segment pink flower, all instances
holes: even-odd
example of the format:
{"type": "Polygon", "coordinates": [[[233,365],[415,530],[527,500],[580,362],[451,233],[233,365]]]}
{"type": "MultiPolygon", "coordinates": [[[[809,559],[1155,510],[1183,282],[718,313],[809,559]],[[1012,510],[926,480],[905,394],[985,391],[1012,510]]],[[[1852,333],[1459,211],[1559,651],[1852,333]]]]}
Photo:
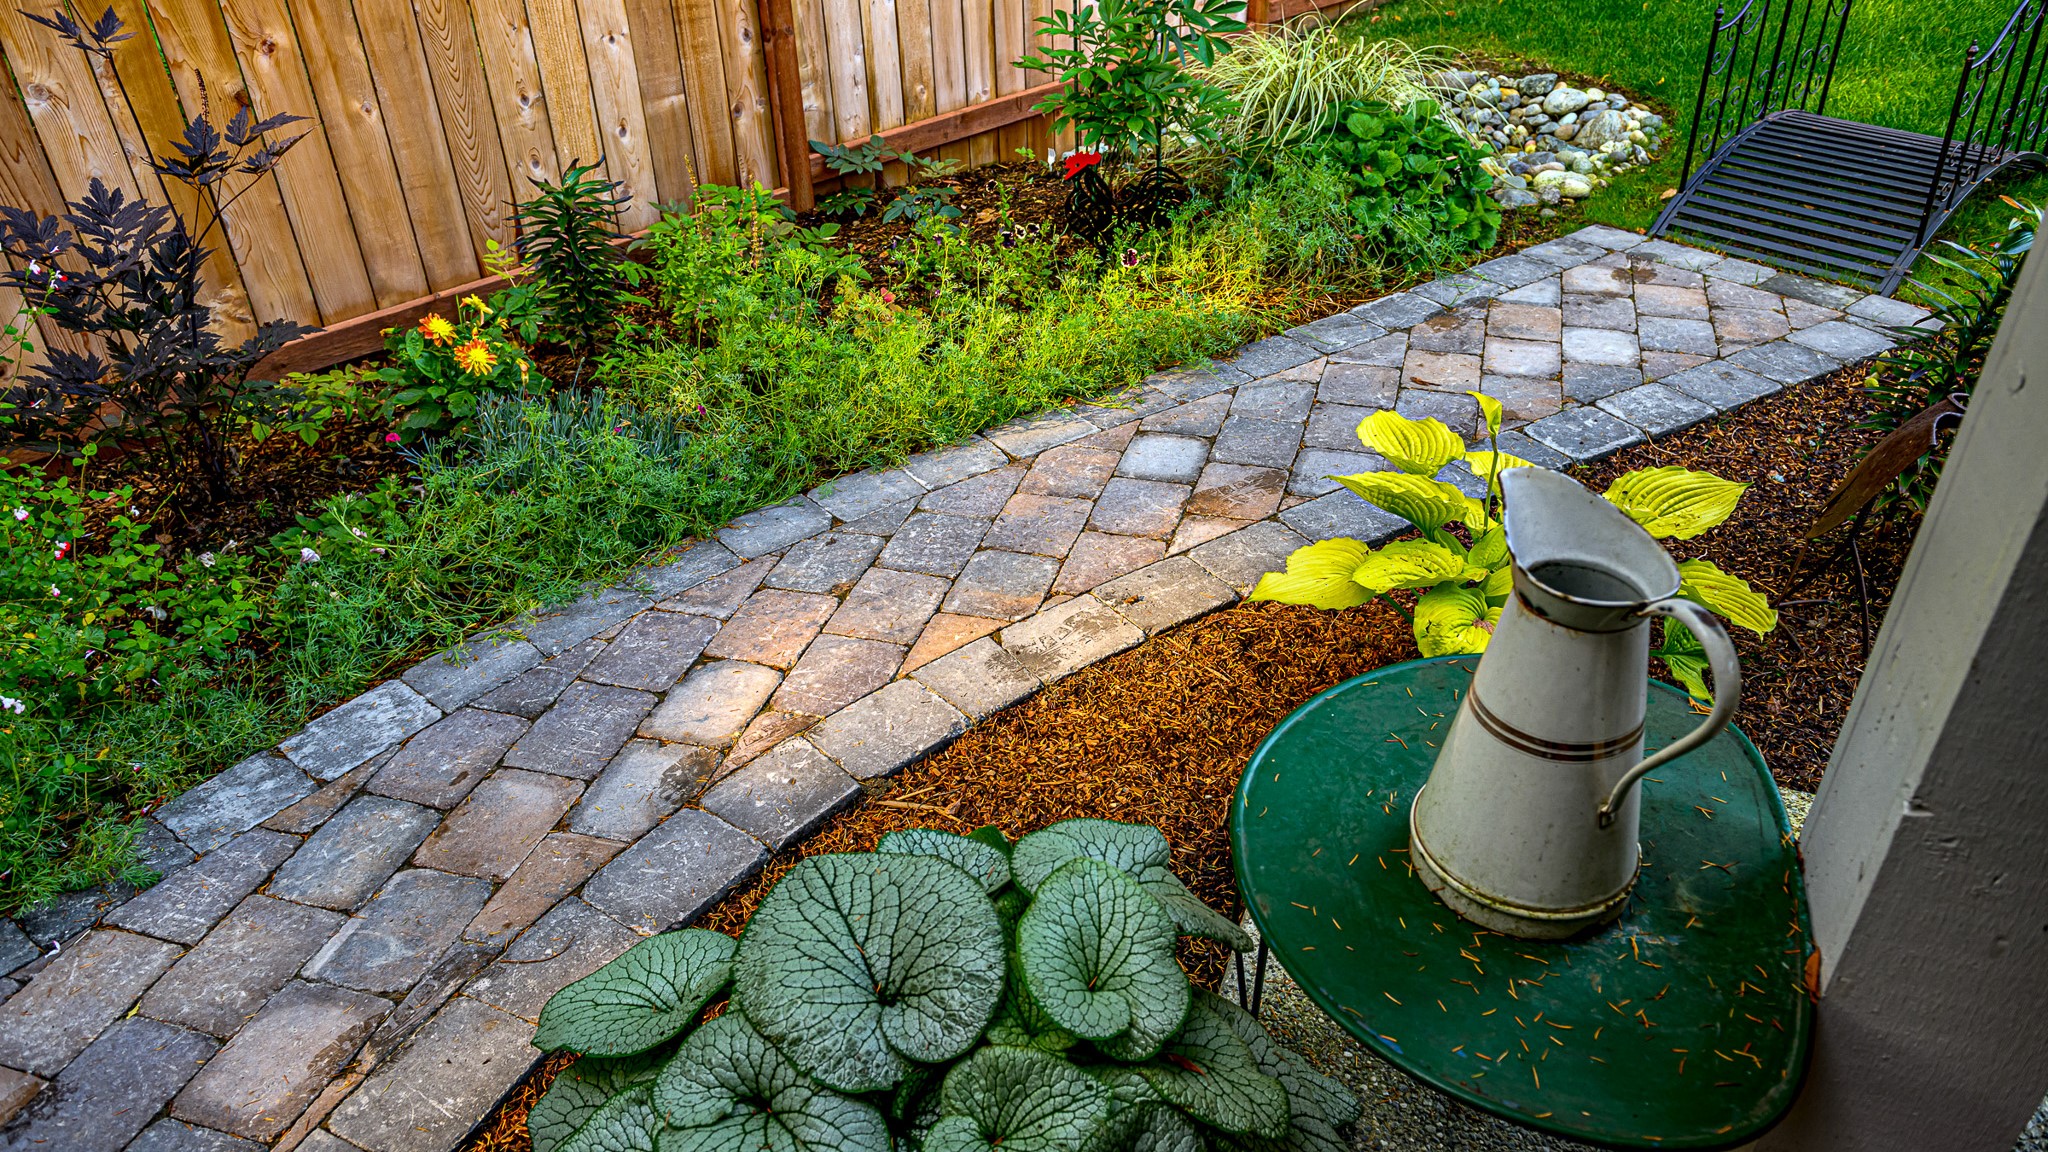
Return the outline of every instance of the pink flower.
{"type": "Polygon", "coordinates": [[[396,432],[392,432],[386,434],[385,443],[396,443],[400,440],[400,436],[396,432]]]}
{"type": "Polygon", "coordinates": [[[53,558],[60,560],[65,559],[72,546],[70,542],[66,541],[60,541],[53,552],[53,558]]]}
{"type": "Polygon", "coordinates": [[[892,305],[896,302],[896,298],[891,290],[885,288],[880,291],[879,295],[882,301],[886,305],[892,305]]]}

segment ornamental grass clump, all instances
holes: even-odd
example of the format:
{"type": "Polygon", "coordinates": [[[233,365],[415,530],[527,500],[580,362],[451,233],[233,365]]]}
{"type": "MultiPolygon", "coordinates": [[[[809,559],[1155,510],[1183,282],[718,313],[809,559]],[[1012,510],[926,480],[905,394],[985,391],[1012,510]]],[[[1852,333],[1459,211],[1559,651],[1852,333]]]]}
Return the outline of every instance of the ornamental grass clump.
{"type": "Polygon", "coordinates": [[[624,1148],[701,1152],[1127,1152],[1255,1152],[1344,1152],[1338,1130],[1360,1113],[1350,1092],[1271,1040],[1249,1013],[1192,984],[1175,959],[1178,936],[1195,934],[1243,951],[1252,943],[1236,925],[1202,904],[1170,872],[1167,840],[1153,827],[1080,818],[1010,841],[991,826],[964,837],[928,828],[886,834],[873,853],[818,855],[798,863],[763,900],[739,939],[695,929],[655,936],[554,996],[542,1010],[535,1046],[581,1053],[528,1114],[534,1152],[588,1152],[624,1148]],[[696,1024],[721,992],[725,1011],[696,1024]]]}
{"type": "MultiPolygon", "coordinates": [[[[1483,653],[1512,591],[1512,562],[1501,517],[1499,476],[1507,469],[1538,466],[1497,449],[1502,412],[1498,399],[1470,392],[1485,415],[1491,447],[1468,451],[1461,436],[1436,419],[1410,420],[1391,411],[1375,411],[1358,425],[1358,438],[1397,470],[1327,477],[1416,527],[1420,538],[1397,540],[1377,549],[1342,537],[1307,545],[1289,556],[1285,572],[1264,574],[1249,598],[1338,610],[1381,598],[1400,609],[1391,592],[1419,591],[1410,620],[1423,657],[1483,653]],[[1468,464],[1471,491],[1443,477],[1452,464],[1468,464]]],[[[1633,470],[1616,478],[1603,495],[1653,536],[1665,540],[1691,540],[1728,519],[1748,486],[1677,466],[1633,470]]],[[[1679,561],[1680,595],[1762,636],[1776,627],[1779,614],[1747,582],[1701,557],[1679,561]]],[[[1707,700],[1706,657],[1698,638],[1676,620],[1666,620],[1658,656],[1694,697],[1707,700]]]]}

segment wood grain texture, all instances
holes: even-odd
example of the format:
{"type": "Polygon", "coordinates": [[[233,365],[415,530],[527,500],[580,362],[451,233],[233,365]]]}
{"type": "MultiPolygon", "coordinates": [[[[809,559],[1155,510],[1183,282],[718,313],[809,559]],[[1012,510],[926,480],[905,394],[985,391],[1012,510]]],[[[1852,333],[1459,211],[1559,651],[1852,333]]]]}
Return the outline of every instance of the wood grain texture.
{"type": "Polygon", "coordinates": [[[673,0],[686,89],[691,93],[690,113],[699,183],[735,184],[737,166],[720,25],[716,10],[717,0],[673,0]]]}
{"type": "Polygon", "coordinates": [[[838,144],[835,113],[831,93],[831,60],[822,0],[794,0],[799,71],[807,139],[838,144]]]}
{"type": "Polygon", "coordinates": [[[824,19],[831,63],[832,98],[835,115],[835,142],[866,141],[875,126],[871,113],[868,86],[867,34],[863,19],[864,0],[823,0],[824,19]]]}
{"type": "Polygon", "coordinates": [[[808,164],[810,152],[805,126],[792,0],[758,0],[770,90],[778,165],[785,178],[788,205],[799,214],[813,211],[816,201],[808,164]]]}
{"type": "Polygon", "coordinates": [[[895,0],[862,0],[861,10],[868,43],[867,68],[873,125],[877,128],[895,127],[905,122],[901,53],[895,0]]]}
{"type": "Polygon", "coordinates": [[[931,0],[896,0],[896,8],[905,120],[910,123],[927,119],[938,113],[931,20],[931,0]]]}
{"type": "Polygon", "coordinates": [[[476,251],[481,255],[490,239],[505,244],[511,240],[510,202],[516,197],[499,136],[494,109],[498,102],[489,86],[467,0],[414,0],[416,20],[433,86],[441,124],[476,251]]]}
{"type": "Polygon", "coordinates": [[[52,170],[67,200],[84,197],[92,178],[135,197],[141,190],[91,70],[78,52],[57,40],[47,29],[27,21],[12,4],[0,4],[0,43],[52,170]]]}
{"type": "MultiPolygon", "coordinates": [[[[155,203],[169,205],[196,231],[208,217],[199,193],[180,181],[160,179],[149,167],[153,153],[166,152],[185,129],[185,113],[160,54],[145,34],[139,34],[114,46],[112,62],[93,58],[91,66],[140,186],[155,203]]],[[[255,333],[247,292],[230,245],[216,235],[209,238],[200,299],[212,310],[212,326],[225,339],[240,341],[255,333]]],[[[116,0],[115,11],[128,29],[148,29],[150,19],[140,0],[116,0]]]]}
{"type": "MultiPolygon", "coordinates": [[[[963,58],[965,86],[964,104],[971,105],[986,102],[995,96],[995,54],[994,3],[990,0],[961,0],[964,40],[963,58]]],[[[967,142],[968,163],[973,167],[993,163],[996,158],[996,143],[993,134],[976,135],[967,142]]]]}
{"type": "Polygon", "coordinates": [[[682,58],[672,7],[667,0],[625,0],[625,13],[631,33],[647,137],[647,149],[662,202],[693,205],[696,166],[689,109],[689,97],[682,71],[682,58]]]}
{"type": "Polygon", "coordinates": [[[724,54],[727,88],[739,180],[743,185],[754,183],[771,188],[779,183],[770,109],[765,55],[760,42],[755,0],[716,0],[724,54]]]}
{"type": "Polygon", "coordinates": [[[633,43],[623,0],[579,0],[585,52],[590,75],[590,88],[608,173],[632,199],[618,211],[619,226],[628,230],[643,228],[659,217],[660,194],[649,149],[648,132],[634,57],[633,43]]]}
{"type": "MultiPolygon", "coordinates": [[[[0,203],[30,209],[46,215],[60,213],[65,209],[64,196],[27,111],[11,85],[0,90],[0,203]]],[[[39,347],[27,355],[20,367],[33,367],[45,361],[40,348],[54,346],[83,352],[86,346],[82,339],[71,339],[47,321],[41,321],[34,339],[39,347]]],[[[0,289],[0,316],[6,317],[6,323],[14,323],[23,300],[13,289],[0,289]]]]}
{"type": "Polygon", "coordinates": [[[430,285],[439,288],[475,279],[480,273],[479,257],[485,237],[481,227],[468,216],[442,128],[435,114],[436,100],[413,13],[407,0],[355,0],[355,15],[382,107],[386,110],[385,128],[405,191],[405,199],[430,285]]]}
{"type": "Polygon", "coordinates": [[[535,52],[547,98],[546,105],[560,164],[564,169],[577,164],[597,164],[604,149],[599,135],[590,73],[582,42],[583,28],[574,0],[530,0],[527,5],[535,52]]]}
{"type": "Polygon", "coordinates": [[[471,0],[471,8],[500,139],[503,148],[514,200],[523,200],[532,193],[532,180],[553,179],[560,171],[527,12],[523,0],[471,0]]]}
{"type": "MultiPolygon", "coordinates": [[[[1043,120],[1032,107],[1060,86],[1055,83],[1035,87],[879,133],[887,144],[895,150],[922,154],[955,146],[981,133],[991,133],[1011,125],[1043,120]]],[[[814,152],[810,158],[814,181],[823,181],[828,174],[821,157],[814,152]]]]}
{"type": "Polygon", "coordinates": [[[350,8],[346,4],[301,2],[293,10],[319,115],[335,160],[336,171],[356,227],[358,245],[379,307],[395,306],[430,291],[424,259],[385,124],[383,106],[350,8]]]}
{"type": "MultiPolygon", "coordinates": [[[[322,318],[278,182],[269,178],[230,177],[224,184],[228,191],[223,226],[249,298],[250,309],[258,321],[286,319],[317,326],[322,318]]],[[[216,125],[225,125],[245,107],[256,117],[268,111],[254,106],[254,97],[245,82],[217,0],[152,0],[149,13],[156,28],[158,46],[189,119],[210,113],[216,125]]]]}
{"type": "Polygon", "coordinates": [[[283,0],[219,0],[246,81],[262,115],[286,112],[310,118],[286,129],[285,135],[304,134],[279,167],[279,185],[323,321],[336,321],[375,309],[377,302],[324,127],[317,121],[318,109],[295,28],[283,0]]]}

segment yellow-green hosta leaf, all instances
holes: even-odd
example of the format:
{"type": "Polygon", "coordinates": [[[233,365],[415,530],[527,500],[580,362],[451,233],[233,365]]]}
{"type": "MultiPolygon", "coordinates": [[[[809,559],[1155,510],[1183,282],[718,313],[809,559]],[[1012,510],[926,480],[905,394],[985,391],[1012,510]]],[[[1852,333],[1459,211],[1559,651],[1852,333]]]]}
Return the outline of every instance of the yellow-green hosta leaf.
{"type": "Polygon", "coordinates": [[[1483,533],[1488,532],[1499,526],[1497,521],[1489,514],[1486,501],[1472,497],[1464,497],[1464,510],[1459,519],[1475,532],[1483,533]]]}
{"type": "Polygon", "coordinates": [[[1507,597],[1512,593],[1512,568],[1504,564],[1490,572],[1480,588],[1490,606],[1499,607],[1505,604],[1507,597]]]}
{"type": "Polygon", "coordinates": [[[1488,481],[1493,491],[1498,491],[1499,474],[1515,468],[1538,467],[1531,462],[1508,453],[1489,450],[1475,450],[1464,453],[1463,457],[1475,474],[1488,481]]]}
{"type": "Polygon", "coordinates": [[[1268,600],[1332,610],[1352,607],[1367,602],[1375,594],[1352,580],[1353,575],[1370,554],[1370,550],[1356,540],[1337,538],[1308,545],[1290,554],[1285,573],[1267,573],[1261,577],[1249,600],[1268,600]]]}
{"type": "Polygon", "coordinates": [[[1651,653],[1663,660],[1674,678],[1680,682],[1694,698],[1704,701],[1711,697],[1705,678],[1709,666],[1703,647],[1694,634],[1676,619],[1667,619],[1663,626],[1662,646],[1651,653]]]}
{"type": "Polygon", "coordinates": [[[1679,595],[1696,602],[1740,626],[1762,635],[1777,627],[1778,615],[1763,595],[1755,591],[1741,578],[1724,572],[1707,559],[1681,561],[1678,566],[1682,579],[1679,595]]]}
{"type": "Polygon", "coordinates": [[[1604,496],[1656,537],[1688,540],[1725,521],[1731,515],[1748,485],[1676,466],[1632,470],[1616,479],[1604,496]]]}
{"type": "Polygon", "coordinates": [[[1446,582],[1419,597],[1414,613],[1414,627],[1419,649],[1424,657],[1480,653],[1485,650],[1501,614],[1500,608],[1489,605],[1481,591],[1446,582]]]}
{"type": "Polygon", "coordinates": [[[1491,570],[1505,565],[1509,559],[1504,529],[1495,525],[1477,536],[1468,551],[1467,558],[1470,563],[1491,570]]]}
{"type": "Polygon", "coordinates": [[[1450,484],[1405,472],[1368,472],[1347,476],[1329,477],[1371,503],[1404,518],[1424,530],[1437,529],[1448,523],[1465,519],[1469,500],[1464,494],[1450,484]]]}
{"type": "Polygon", "coordinates": [[[1466,393],[1474,398],[1484,418],[1486,428],[1490,436],[1497,436],[1501,428],[1504,411],[1503,406],[1498,399],[1478,391],[1469,391],[1466,393]]]}
{"type": "Polygon", "coordinates": [[[1376,452],[1407,474],[1423,477],[1432,477],[1452,460],[1461,457],[1466,447],[1462,439],[1446,425],[1433,418],[1411,420],[1391,410],[1380,410],[1369,415],[1358,424],[1357,434],[1364,446],[1376,452]]]}
{"type": "Polygon", "coordinates": [[[1446,581],[1463,582],[1484,579],[1487,570],[1470,565],[1464,557],[1442,544],[1427,540],[1405,540],[1390,543],[1365,558],[1352,575],[1353,582],[1375,594],[1400,589],[1430,587],[1446,581]]]}

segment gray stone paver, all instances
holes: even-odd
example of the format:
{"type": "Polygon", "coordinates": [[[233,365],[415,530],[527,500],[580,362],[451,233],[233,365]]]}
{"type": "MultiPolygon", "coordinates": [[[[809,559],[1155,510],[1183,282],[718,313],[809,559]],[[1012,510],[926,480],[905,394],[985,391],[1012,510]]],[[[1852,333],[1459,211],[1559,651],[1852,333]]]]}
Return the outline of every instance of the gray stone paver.
{"type": "Polygon", "coordinates": [[[53,1083],[40,1090],[6,1134],[10,1149],[45,1149],[66,1152],[115,1152],[127,1145],[212,1055],[220,1045],[210,1037],[148,1019],[126,1019],[108,1029],[53,1083]]]}
{"type": "Polygon", "coordinates": [[[244,1031],[211,1058],[170,1104],[173,1117],[240,1136],[267,1141],[281,1134],[336,1072],[342,1068],[392,1005],[375,995],[297,981],[274,995],[244,1031]]]}
{"type": "MultiPolygon", "coordinates": [[[[694,919],[876,777],[895,772],[1048,683],[1239,597],[1309,538],[1386,538],[1407,526],[1322,478],[1386,465],[1355,442],[1357,421],[1379,408],[1443,419],[1479,447],[1477,388],[1507,407],[1501,449],[1551,467],[1592,459],[1840,367],[1889,346],[1887,325],[1923,322],[1911,306],[1613,229],[1593,227],[1246,346],[1231,363],[1165,371],[1106,399],[1032,416],[888,468],[843,477],[637,568],[626,581],[433,656],[157,811],[143,838],[150,863],[173,877],[138,899],[124,886],[67,895],[22,922],[57,940],[101,920],[170,939],[102,929],[41,960],[24,933],[0,923],[0,996],[0,1067],[22,1068],[0,1094],[42,1087],[29,1109],[76,1116],[82,1055],[144,1026],[226,1047],[197,1079],[191,1061],[136,1097],[146,1110],[119,1123],[141,1152],[248,1152],[250,1122],[281,1132],[314,1095],[328,1119],[298,1146],[310,1152],[446,1152],[529,1065],[531,1025],[547,997],[648,934],[694,919]],[[323,1025],[277,1026],[303,987],[369,1007],[398,1001],[362,1051],[369,1079],[329,1081],[341,1065],[302,1058],[323,1025]],[[161,1120],[154,1113],[182,1085],[184,1102],[161,1120]]],[[[1459,466],[1446,478],[1469,493],[1484,483],[1459,466]]],[[[318,1047],[345,1062],[356,1040],[318,1047]]]]}

